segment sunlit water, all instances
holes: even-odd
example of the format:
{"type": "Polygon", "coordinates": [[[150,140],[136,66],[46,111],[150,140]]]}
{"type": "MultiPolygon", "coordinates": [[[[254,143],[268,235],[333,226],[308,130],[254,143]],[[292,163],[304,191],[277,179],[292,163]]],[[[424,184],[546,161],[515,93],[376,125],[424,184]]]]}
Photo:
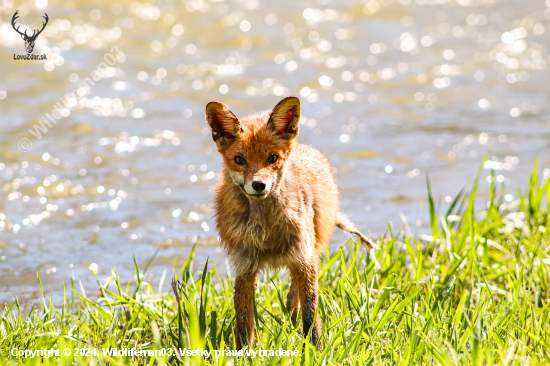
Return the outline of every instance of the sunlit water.
{"type": "MultiPolygon", "coordinates": [[[[525,186],[536,155],[543,175],[550,176],[550,126],[547,110],[550,12],[541,1],[440,0],[300,1],[201,1],[109,2],[99,8],[79,2],[39,0],[15,7],[11,1],[0,2],[1,21],[0,30],[0,301],[12,302],[16,295],[25,303],[39,298],[38,272],[48,293],[60,294],[61,281],[82,280],[88,292],[96,292],[90,268],[104,281],[115,267],[123,281],[134,277],[133,253],[142,269],[156,250],[160,249],[146,279],[157,286],[164,271],[168,282],[198,240],[196,267],[208,258],[226,273],[224,255],[218,248],[210,207],[221,161],[204,120],[204,105],[213,99],[225,102],[240,116],[272,108],[283,96],[300,95],[304,107],[299,140],[320,149],[333,163],[341,193],[341,210],[374,236],[382,236],[390,220],[397,231],[407,222],[413,232],[420,216],[420,231],[427,227],[426,173],[430,175],[441,213],[452,197],[472,182],[483,156],[491,150],[492,162],[486,163],[481,180],[484,195],[491,166],[507,189],[506,203],[516,200],[518,184],[525,186]],[[24,42],[11,26],[11,16],[19,9],[21,29],[39,26],[46,11],[50,22],[37,39],[34,54],[47,54],[48,61],[15,61],[12,55],[25,53],[24,42]],[[47,113],[58,119],[39,139],[28,131],[47,113]],[[98,79],[87,90],[80,83],[94,76],[98,79]],[[112,62],[97,75],[92,72],[106,60],[112,62]],[[78,92],[61,102],[66,93],[78,92]]],[[[347,239],[341,232],[333,237],[335,245],[347,239]]]]}

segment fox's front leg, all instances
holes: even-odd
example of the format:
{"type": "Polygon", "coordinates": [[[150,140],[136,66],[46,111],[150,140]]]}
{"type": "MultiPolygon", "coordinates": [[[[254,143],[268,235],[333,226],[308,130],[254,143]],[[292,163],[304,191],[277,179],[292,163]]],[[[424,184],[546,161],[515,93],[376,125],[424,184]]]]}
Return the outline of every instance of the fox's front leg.
{"type": "Polygon", "coordinates": [[[287,296],[286,307],[290,317],[293,325],[296,325],[297,315],[300,304],[299,293],[298,283],[295,275],[291,275],[291,285],[287,296]]]}
{"type": "Polygon", "coordinates": [[[317,345],[321,334],[320,318],[320,314],[316,314],[318,306],[318,272],[316,263],[308,263],[301,266],[293,273],[293,277],[296,277],[296,281],[298,285],[299,298],[301,303],[303,328],[304,335],[308,334],[311,328],[311,340],[312,344],[317,345]]]}
{"type": "Polygon", "coordinates": [[[236,348],[240,349],[247,344],[252,345],[254,338],[255,322],[254,311],[255,291],[256,273],[237,276],[235,280],[234,295],[234,301],[236,313],[236,327],[235,332],[236,344],[236,348]]]}

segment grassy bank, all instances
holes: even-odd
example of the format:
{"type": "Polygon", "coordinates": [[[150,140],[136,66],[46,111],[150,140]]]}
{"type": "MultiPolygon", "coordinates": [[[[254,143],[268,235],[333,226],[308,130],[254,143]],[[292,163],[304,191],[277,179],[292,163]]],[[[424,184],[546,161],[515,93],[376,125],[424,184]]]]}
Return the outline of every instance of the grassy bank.
{"type": "MultiPolygon", "coordinates": [[[[409,364],[538,364],[550,359],[550,245],[547,195],[550,181],[539,182],[536,165],[527,192],[519,192],[519,200],[506,202],[501,187],[490,186],[487,206],[474,211],[477,183],[458,196],[444,212],[438,212],[428,183],[431,235],[415,236],[416,229],[407,224],[389,225],[385,236],[377,241],[381,247],[375,254],[382,269],[376,268],[357,243],[351,241],[338,251],[323,258],[320,268],[320,313],[323,327],[322,350],[315,349],[303,340],[300,323],[295,328],[288,319],[284,304],[289,282],[275,273],[262,276],[256,296],[257,349],[282,349],[299,351],[300,357],[269,356],[243,357],[204,357],[175,354],[177,349],[230,350],[234,342],[233,278],[221,278],[215,270],[206,266],[198,272],[190,272],[192,255],[181,269],[170,293],[158,293],[156,284],[135,281],[123,286],[116,275],[103,284],[98,281],[101,298],[87,298],[76,284],[67,285],[64,305],[56,308],[46,297],[41,308],[22,315],[17,303],[4,311],[0,326],[1,363],[49,364],[149,364],[182,363],[193,365],[260,364],[326,365],[409,364]],[[103,348],[171,349],[173,356],[104,356],[103,348]],[[70,349],[71,356],[25,358],[9,356],[13,348],[21,350],[70,349]],[[74,356],[76,348],[96,347],[98,356],[74,356]]],[[[147,271],[136,266],[136,277],[147,271]]]]}

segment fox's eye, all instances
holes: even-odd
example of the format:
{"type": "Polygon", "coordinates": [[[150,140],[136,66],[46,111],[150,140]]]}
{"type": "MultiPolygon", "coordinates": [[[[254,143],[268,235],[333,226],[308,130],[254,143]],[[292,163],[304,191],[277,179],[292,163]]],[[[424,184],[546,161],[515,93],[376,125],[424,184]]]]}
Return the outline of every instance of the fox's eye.
{"type": "Polygon", "coordinates": [[[244,158],[240,156],[236,156],[234,159],[235,163],[239,165],[243,165],[245,164],[245,160],[244,158]]]}
{"type": "Polygon", "coordinates": [[[275,163],[278,160],[278,156],[274,154],[270,156],[267,160],[268,163],[271,164],[275,163]]]}

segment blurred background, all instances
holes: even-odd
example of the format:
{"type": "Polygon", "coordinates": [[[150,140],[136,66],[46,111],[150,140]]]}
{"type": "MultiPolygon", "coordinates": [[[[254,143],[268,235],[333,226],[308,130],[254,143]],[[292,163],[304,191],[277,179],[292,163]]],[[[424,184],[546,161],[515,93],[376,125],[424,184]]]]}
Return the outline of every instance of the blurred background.
{"type": "MultiPolygon", "coordinates": [[[[47,1],[0,1],[0,302],[36,302],[40,297],[37,274],[42,278],[46,294],[61,295],[63,282],[82,281],[87,291],[96,292],[91,269],[104,281],[115,267],[123,282],[135,276],[132,254],[142,268],[158,248],[159,252],[145,279],[156,287],[164,274],[166,285],[197,242],[197,265],[209,258],[223,274],[228,270],[213,227],[211,205],[221,162],[204,119],[204,106],[210,100],[224,101],[238,116],[271,108],[286,95],[299,95],[304,107],[299,140],[322,151],[332,163],[341,192],[341,207],[363,230],[382,237],[390,221],[397,231],[407,222],[412,231],[428,232],[426,174],[430,176],[440,215],[461,189],[471,184],[486,152],[491,152],[481,175],[481,192],[485,195],[491,168],[495,169],[495,179],[505,186],[507,205],[517,200],[518,187],[526,186],[536,156],[542,176],[550,177],[550,125],[548,116],[550,1],[498,0],[469,0],[265,1],[255,0],[47,1]],[[36,41],[34,54],[46,54],[47,61],[14,61],[14,54],[26,54],[24,42],[11,26],[11,18],[18,9],[20,30],[40,28],[45,11],[50,21],[36,41]],[[41,132],[34,127],[47,112],[59,121],[41,132]],[[93,71],[106,60],[100,72],[93,71]],[[95,83],[80,84],[88,78],[95,83]]],[[[334,247],[348,238],[339,232],[333,238],[334,247]]]]}

